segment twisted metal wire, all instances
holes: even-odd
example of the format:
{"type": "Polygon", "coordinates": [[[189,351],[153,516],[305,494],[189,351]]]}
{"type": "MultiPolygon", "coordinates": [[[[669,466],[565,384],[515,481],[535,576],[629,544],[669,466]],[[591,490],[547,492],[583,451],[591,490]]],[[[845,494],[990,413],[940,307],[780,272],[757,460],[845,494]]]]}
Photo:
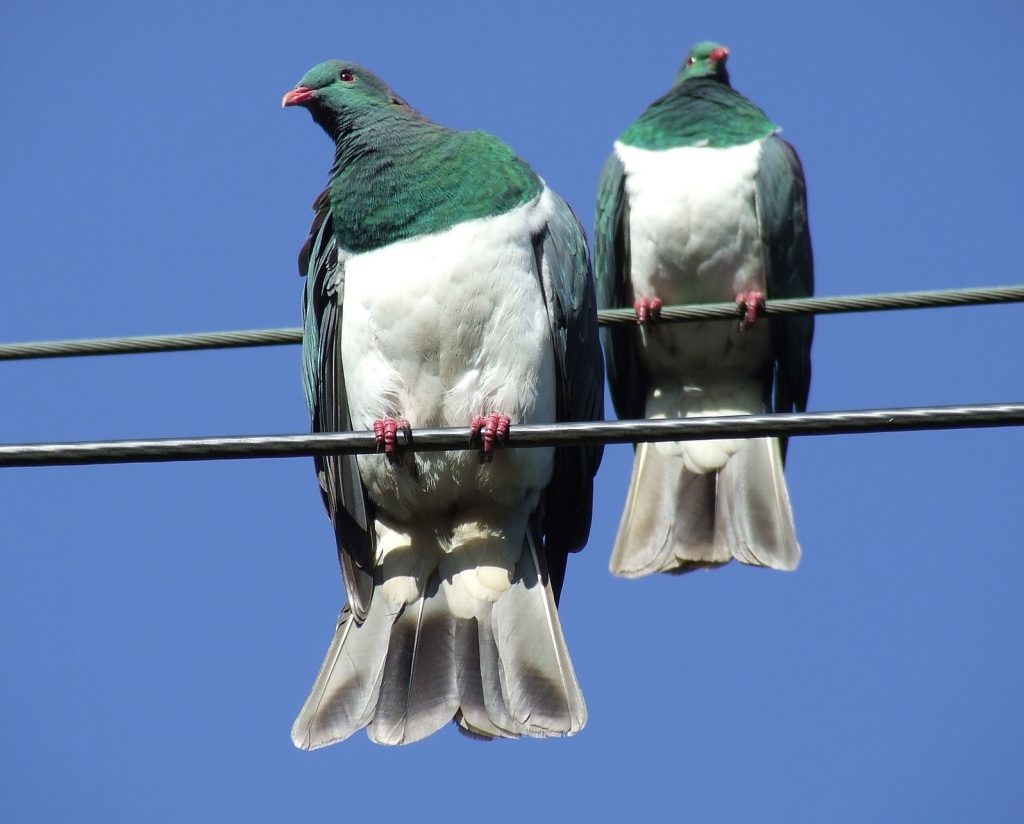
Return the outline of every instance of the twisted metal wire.
{"type": "Polygon", "coordinates": [[[244,330],[225,332],[195,333],[163,335],[28,342],[17,344],[0,345],[0,360],[24,360],[98,355],[133,354],[159,352],[270,346],[301,343],[303,330],[295,328],[244,330]]]}
{"type": "MultiPolygon", "coordinates": [[[[702,418],[521,425],[512,425],[508,447],[531,447],[691,440],[698,439],[825,435],[1014,426],[1024,425],[1024,403],[995,404],[732,416],[702,418]]],[[[372,431],[340,433],[262,436],[216,437],[0,445],[0,467],[17,467],[293,457],[333,454],[369,454],[379,450],[372,431]]],[[[400,434],[400,448],[409,447],[416,451],[473,450],[467,428],[415,429],[410,443],[400,434]]]]}
{"type": "MultiPolygon", "coordinates": [[[[238,331],[32,342],[0,345],[0,361],[86,356],[218,349],[295,344],[301,342],[303,331],[297,327],[238,331]]],[[[1024,286],[1012,286],[773,300],[767,301],[762,315],[824,314],[995,304],[1024,301],[1024,286]]],[[[712,304],[663,307],[661,311],[661,322],[678,322],[736,318],[741,316],[743,310],[733,302],[712,304]]],[[[631,308],[599,311],[599,322],[603,325],[636,324],[636,314],[631,308]]]]}
{"type": "MultiPolygon", "coordinates": [[[[828,314],[994,304],[1024,301],[1024,286],[1008,286],[942,290],[769,300],[760,314],[769,315],[828,314]]],[[[743,308],[735,303],[710,304],[664,307],[660,314],[662,321],[691,321],[742,317],[743,308]]],[[[599,314],[599,322],[603,325],[636,323],[636,313],[631,309],[602,310],[599,314]]]]}

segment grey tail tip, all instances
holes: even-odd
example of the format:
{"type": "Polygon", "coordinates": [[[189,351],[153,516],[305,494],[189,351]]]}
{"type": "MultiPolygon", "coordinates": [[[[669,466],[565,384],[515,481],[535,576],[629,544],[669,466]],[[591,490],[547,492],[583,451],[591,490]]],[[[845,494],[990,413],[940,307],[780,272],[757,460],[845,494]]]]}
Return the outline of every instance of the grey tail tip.
{"type": "Polygon", "coordinates": [[[479,601],[478,617],[460,618],[452,614],[436,571],[418,600],[403,607],[390,607],[383,597],[372,597],[364,622],[357,622],[351,612],[344,612],[312,689],[292,729],[292,740],[299,749],[315,749],[344,740],[364,726],[374,743],[400,746],[426,738],[453,721],[461,733],[475,740],[573,735],[586,724],[586,708],[563,636],[543,555],[528,537],[514,572],[511,586],[495,602],[479,601]]]}
{"type": "Polygon", "coordinates": [[[702,474],[687,468],[681,455],[660,451],[648,444],[641,444],[636,451],[630,489],[609,564],[612,574],[634,579],[658,572],[680,575],[699,569],[713,569],[734,561],[788,572],[797,569],[801,555],[784,475],[779,442],[774,437],[745,440],[741,449],[729,457],[721,469],[702,474]]]}

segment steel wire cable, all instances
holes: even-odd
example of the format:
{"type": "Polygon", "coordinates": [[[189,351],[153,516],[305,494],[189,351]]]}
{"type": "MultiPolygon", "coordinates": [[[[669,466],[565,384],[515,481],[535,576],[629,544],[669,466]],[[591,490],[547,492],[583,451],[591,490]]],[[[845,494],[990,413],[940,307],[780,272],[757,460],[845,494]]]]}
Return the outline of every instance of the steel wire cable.
{"type": "MultiPolygon", "coordinates": [[[[26,342],[0,345],[0,361],[235,348],[297,344],[302,340],[301,328],[278,328],[219,332],[26,342]]],[[[762,314],[769,316],[801,314],[831,314],[874,311],[985,305],[1024,301],[1024,286],[1010,286],[771,300],[767,301],[762,314]]],[[[733,302],[700,305],[666,306],[661,311],[661,322],[678,322],[738,318],[743,310],[733,302]]],[[[598,321],[603,325],[636,324],[636,314],[631,308],[600,311],[598,321]]]]}
{"type": "MultiPolygon", "coordinates": [[[[776,436],[804,436],[1012,426],[1024,425],[1024,403],[994,404],[711,417],[703,418],[513,425],[507,447],[532,447],[776,436]]],[[[338,433],[262,436],[212,437],[0,445],[0,467],[16,467],[293,457],[333,454],[368,454],[379,450],[371,431],[338,433]]],[[[399,444],[414,451],[436,451],[480,448],[469,441],[469,428],[415,429],[409,444],[400,433],[399,444]]]]}

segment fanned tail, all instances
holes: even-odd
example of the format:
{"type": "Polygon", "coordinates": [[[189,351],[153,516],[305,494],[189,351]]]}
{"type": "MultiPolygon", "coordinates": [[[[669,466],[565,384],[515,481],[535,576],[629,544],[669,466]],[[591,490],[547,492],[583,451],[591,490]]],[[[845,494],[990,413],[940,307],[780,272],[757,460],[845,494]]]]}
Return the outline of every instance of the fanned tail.
{"type": "Polygon", "coordinates": [[[433,571],[420,599],[395,609],[376,591],[361,625],[347,608],[342,612],[335,635],[314,686],[291,730],[294,743],[302,749],[313,749],[343,740],[366,725],[373,741],[383,744],[406,744],[425,738],[453,719],[464,733],[481,738],[572,735],[586,723],[586,707],[566,647],[542,553],[528,535],[508,587],[495,601],[477,600],[475,617],[458,617],[450,607],[438,570],[433,571]]]}
{"type": "Polygon", "coordinates": [[[718,566],[731,560],[783,570],[795,570],[802,554],[797,539],[777,438],[762,438],[728,443],[730,453],[720,468],[704,472],[696,471],[700,463],[683,457],[705,448],[714,449],[713,442],[695,442],[668,448],[645,443],[637,447],[630,490],[610,562],[611,572],[622,577],[638,577],[657,572],[683,572],[702,567],[718,566]]]}

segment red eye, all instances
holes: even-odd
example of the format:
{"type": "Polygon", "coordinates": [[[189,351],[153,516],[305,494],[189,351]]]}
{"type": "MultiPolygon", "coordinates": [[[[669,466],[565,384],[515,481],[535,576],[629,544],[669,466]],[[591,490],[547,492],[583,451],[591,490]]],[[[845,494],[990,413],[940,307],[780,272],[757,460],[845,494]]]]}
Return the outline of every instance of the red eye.
{"type": "Polygon", "coordinates": [[[341,81],[346,82],[351,82],[355,80],[355,76],[353,72],[349,69],[345,69],[341,71],[339,76],[341,81]]]}

